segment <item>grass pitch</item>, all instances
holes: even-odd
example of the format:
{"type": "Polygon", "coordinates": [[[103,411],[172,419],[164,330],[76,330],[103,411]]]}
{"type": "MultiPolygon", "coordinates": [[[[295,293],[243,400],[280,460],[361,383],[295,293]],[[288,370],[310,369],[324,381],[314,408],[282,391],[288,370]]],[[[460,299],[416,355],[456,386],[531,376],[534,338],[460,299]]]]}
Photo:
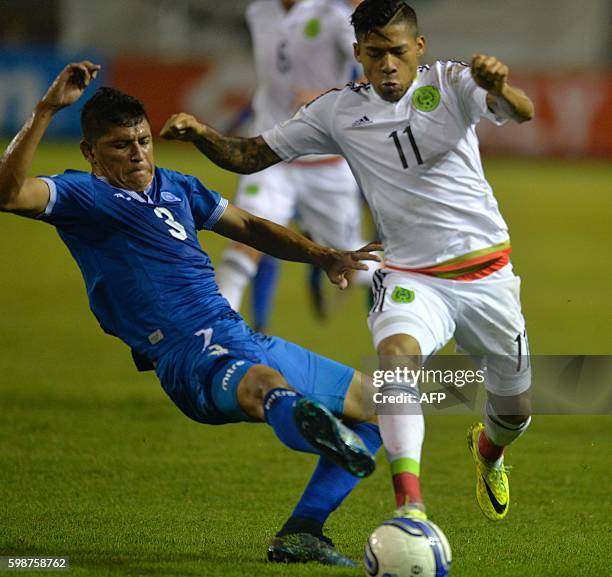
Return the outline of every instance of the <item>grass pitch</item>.
{"type": "MultiPolygon", "coordinates": [[[[0,214],[0,301],[0,555],[69,555],[72,575],[259,576],[359,575],[361,571],[310,566],[271,566],[264,561],[266,543],[291,511],[315,463],[314,457],[293,453],[279,444],[265,425],[202,426],[186,419],[165,396],[153,375],[135,373],[126,346],[101,333],[89,311],[78,270],[51,226],[0,214]]],[[[482,516],[475,501],[474,471],[463,439],[470,417],[428,417],[422,479],[430,516],[448,535],[455,557],[452,574],[457,577],[591,576],[608,574],[610,566],[609,471],[612,454],[612,419],[608,417],[536,417],[526,436],[510,449],[512,508],[505,522],[493,525],[482,516]]],[[[523,300],[533,354],[610,354],[609,252],[610,167],[598,162],[529,162],[489,160],[485,167],[512,232],[515,270],[523,277],[523,300]]],[[[302,266],[285,263],[272,332],[356,367],[373,352],[365,321],[365,298],[358,290],[345,296],[340,311],[325,327],[316,323],[309,312],[302,266]]],[[[391,514],[393,502],[386,462],[380,454],[378,472],[363,482],[328,522],[328,531],[342,551],[358,560],[369,532],[391,514]]],[[[188,146],[158,145],[157,160],[162,165],[199,175],[205,183],[231,197],[236,178],[209,165],[188,146]]],[[[35,173],[46,174],[85,166],[74,143],[43,145],[36,160],[35,173]]],[[[200,240],[215,259],[225,241],[206,233],[200,240]]]]}

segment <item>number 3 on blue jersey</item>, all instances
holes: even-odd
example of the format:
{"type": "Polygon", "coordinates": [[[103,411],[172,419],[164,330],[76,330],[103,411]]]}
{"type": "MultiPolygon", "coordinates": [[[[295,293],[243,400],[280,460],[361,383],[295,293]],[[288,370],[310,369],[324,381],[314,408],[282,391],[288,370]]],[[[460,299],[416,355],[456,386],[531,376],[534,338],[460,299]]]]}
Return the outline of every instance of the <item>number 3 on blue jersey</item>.
{"type": "Polygon", "coordinates": [[[166,218],[165,223],[170,227],[168,230],[171,235],[175,238],[179,240],[184,241],[187,237],[187,233],[183,225],[174,219],[172,212],[168,209],[163,207],[157,207],[154,211],[156,216],[160,218],[166,218]]]}

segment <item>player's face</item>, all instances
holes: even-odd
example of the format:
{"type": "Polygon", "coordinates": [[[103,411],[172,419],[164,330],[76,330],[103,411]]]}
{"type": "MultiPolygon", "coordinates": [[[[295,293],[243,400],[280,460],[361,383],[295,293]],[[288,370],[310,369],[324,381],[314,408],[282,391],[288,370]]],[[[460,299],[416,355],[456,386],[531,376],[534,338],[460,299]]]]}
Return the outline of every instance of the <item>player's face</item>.
{"type": "Polygon", "coordinates": [[[92,166],[93,173],[107,178],[111,185],[130,190],[141,192],[145,190],[153,178],[154,167],[153,148],[151,130],[148,120],[144,119],[140,122],[132,126],[114,126],[105,134],[91,144],[83,142],[81,147],[84,154],[92,166]]]}
{"type": "Polygon", "coordinates": [[[362,36],[354,46],[356,59],[362,64],[365,75],[376,91],[384,100],[394,102],[400,99],[408,89],[415,78],[420,57],[425,53],[425,40],[423,36],[415,36],[412,26],[403,22],[372,30],[367,36],[362,36]]]}

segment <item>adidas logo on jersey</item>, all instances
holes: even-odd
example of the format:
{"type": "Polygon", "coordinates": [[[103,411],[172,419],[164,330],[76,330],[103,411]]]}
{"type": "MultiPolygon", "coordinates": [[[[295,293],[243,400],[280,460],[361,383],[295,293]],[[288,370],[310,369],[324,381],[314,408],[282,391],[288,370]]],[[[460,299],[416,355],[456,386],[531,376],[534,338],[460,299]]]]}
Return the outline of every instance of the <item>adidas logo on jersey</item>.
{"type": "Polygon", "coordinates": [[[363,117],[353,122],[351,126],[353,127],[357,127],[369,124],[373,123],[372,122],[367,116],[368,115],[364,115],[363,117]]]}

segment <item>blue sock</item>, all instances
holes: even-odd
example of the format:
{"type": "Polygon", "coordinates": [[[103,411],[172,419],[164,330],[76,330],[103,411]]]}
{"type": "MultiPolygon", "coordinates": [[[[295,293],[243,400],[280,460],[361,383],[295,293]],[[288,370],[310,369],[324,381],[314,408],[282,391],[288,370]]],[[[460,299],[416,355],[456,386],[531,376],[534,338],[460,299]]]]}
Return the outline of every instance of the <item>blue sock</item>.
{"type": "Polygon", "coordinates": [[[279,440],[291,449],[304,452],[319,454],[302,436],[295,424],[293,410],[297,401],[303,396],[292,390],[281,388],[274,388],[267,393],[264,399],[264,413],[266,421],[273,429],[279,440]]]}
{"type": "MultiPolygon", "coordinates": [[[[360,480],[349,473],[325,457],[321,457],[313,474],[301,498],[292,514],[292,518],[297,517],[313,519],[323,525],[328,517],[343,501],[354,488],[360,480]]],[[[382,444],[378,426],[368,423],[356,423],[348,426],[359,435],[370,452],[374,455],[382,444]]]]}
{"type": "Polygon", "coordinates": [[[323,276],[323,272],[321,268],[311,265],[309,269],[308,280],[311,290],[311,291],[319,293],[322,291],[323,276]]]}
{"type": "Polygon", "coordinates": [[[264,255],[260,261],[254,280],[252,294],[252,311],[253,325],[256,331],[261,331],[267,328],[276,292],[278,277],[280,266],[277,259],[268,255],[264,255]]]}

